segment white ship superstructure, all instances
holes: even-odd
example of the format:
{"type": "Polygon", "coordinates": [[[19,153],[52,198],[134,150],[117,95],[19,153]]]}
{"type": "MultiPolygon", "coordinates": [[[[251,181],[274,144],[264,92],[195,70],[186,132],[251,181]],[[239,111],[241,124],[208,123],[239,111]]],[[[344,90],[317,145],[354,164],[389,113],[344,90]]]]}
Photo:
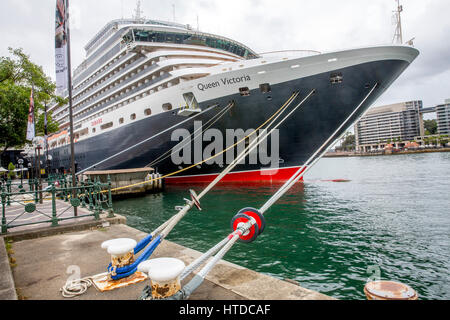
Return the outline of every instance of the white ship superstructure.
{"type": "MultiPolygon", "coordinates": [[[[210,67],[226,63],[256,58],[256,54],[245,46],[233,40],[194,30],[188,25],[151,20],[116,20],[107,24],[85,47],[87,58],[74,72],[73,93],[73,109],[75,140],[79,141],[114,127],[114,119],[119,120],[117,125],[126,124],[152,114],[179,108],[186,105],[182,95],[176,94],[167,89],[185,82],[211,75],[210,67]]],[[[59,107],[55,105],[49,109],[63,131],[49,139],[51,149],[65,145],[69,142],[67,130],[69,123],[68,105],[59,107]]]]}

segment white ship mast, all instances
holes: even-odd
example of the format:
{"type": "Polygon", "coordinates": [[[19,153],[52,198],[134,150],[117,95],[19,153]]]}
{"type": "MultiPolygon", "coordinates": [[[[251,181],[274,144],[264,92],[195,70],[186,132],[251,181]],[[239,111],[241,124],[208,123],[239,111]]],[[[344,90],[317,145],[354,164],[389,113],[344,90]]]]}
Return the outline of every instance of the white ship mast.
{"type": "Polygon", "coordinates": [[[403,11],[403,7],[404,6],[400,5],[400,0],[395,0],[397,3],[397,9],[398,10],[394,11],[394,16],[396,27],[393,39],[393,43],[399,44],[403,44],[402,24],[401,23],[401,12],[403,11]]]}
{"type": "Polygon", "coordinates": [[[136,10],[135,8],[133,19],[138,20],[143,20],[144,18],[143,16],[143,12],[141,8],[141,1],[139,0],[137,0],[136,5],[136,10]]]}

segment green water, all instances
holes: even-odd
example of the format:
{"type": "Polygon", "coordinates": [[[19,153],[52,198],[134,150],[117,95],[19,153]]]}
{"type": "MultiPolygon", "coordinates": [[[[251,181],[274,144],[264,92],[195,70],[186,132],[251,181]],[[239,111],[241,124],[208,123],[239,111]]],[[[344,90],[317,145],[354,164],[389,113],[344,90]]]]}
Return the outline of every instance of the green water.
{"type": "MultiPolygon", "coordinates": [[[[416,289],[421,299],[450,299],[450,153],[435,153],[361,158],[324,158],[305,175],[305,182],[297,185],[266,213],[266,230],[256,241],[250,244],[238,243],[224,256],[226,260],[281,279],[294,279],[304,287],[341,299],[364,299],[363,287],[369,278],[400,281],[416,289]],[[335,179],[346,179],[350,182],[331,182],[335,179]]],[[[279,185],[249,186],[236,184],[230,185],[220,184],[202,200],[203,211],[192,210],[171,233],[168,239],[182,245],[204,252],[225,237],[230,232],[230,219],[243,207],[252,206],[258,208],[278,189],[279,185]]],[[[174,206],[184,204],[183,198],[189,196],[185,187],[168,187],[165,193],[114,202],[116,212],[126,216],[129,225],[149,233],[174,214],[174,206]]],[[[202,185],[192,186],[198,193],[203,189],[202,185]]]]}

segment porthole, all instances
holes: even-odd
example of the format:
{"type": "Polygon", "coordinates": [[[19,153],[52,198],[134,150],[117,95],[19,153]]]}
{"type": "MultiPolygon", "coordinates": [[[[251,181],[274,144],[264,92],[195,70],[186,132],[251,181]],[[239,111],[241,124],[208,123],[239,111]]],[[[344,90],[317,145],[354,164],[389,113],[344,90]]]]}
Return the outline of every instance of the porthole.
{"type": "Polygon", "coordinates": [[[166,104],[163,104],[162,108],[165,112],[166,111],[172,110],[172,105],[169,103],[164,103],[166,104]]]}
{"type": "Polygon", "coordinates": [[[144,114],[147,116],[151,115],[151,113],[152,113],[150,108],[146,108],[148,109],[145,109],[144,114]]]}
{"type": "Polygon", "coordinates": [[[266,93],[270,93],[271,91],[271,87],[269,83],[263,83],[265,84],[260,84],[260,86],[259,86],[261,91],[263,94],[266,93]]]}
{"type": "Polygon", "coordinates": [[[130,119],[131,120],[135,120],[136,118],[136,114],[132,113],[134,114],[131,114],[130,119]]]}
{"type": "Polygon", "coordinates": [[[239,88],[240,95],[243,96],[248,96],[250,95],[250,91],[248,87],[242,87],[244,88],[239,88]]]}

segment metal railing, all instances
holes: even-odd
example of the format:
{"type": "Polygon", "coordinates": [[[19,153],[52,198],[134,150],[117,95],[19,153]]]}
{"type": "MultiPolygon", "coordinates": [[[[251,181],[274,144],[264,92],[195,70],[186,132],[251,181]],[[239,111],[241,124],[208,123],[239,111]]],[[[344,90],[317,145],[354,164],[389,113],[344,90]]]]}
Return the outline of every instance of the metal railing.
{"type": "Polygon", "coordinates": [[[58,226],[61,221],[90,217],[94,217],[95,220],[99,220],[101,213],[106,210],[108,214],[108,219],[114,217],[112,202],[111,185],[111,181],[109,175],[106,183],[101,183],[98,179],[79,182],[73,187],[70,178],[65,175],[50,175],[46,180],[47,187],[43,188],[44,184],[40,183],[38,179],[28,179],[27,183],[23,184],[12,183],[10,179],[2,184],[1,189],[1,206],[2,210],[1,223],[1,234],[6,234],[8,230],[13,228],[38,224],[51,223],[52,228],[58,226]],[[85,208],[90,213],[77,215],[77,207],[85,208]],[[73,215],[69,214],[73,208],[73,215]]]}

